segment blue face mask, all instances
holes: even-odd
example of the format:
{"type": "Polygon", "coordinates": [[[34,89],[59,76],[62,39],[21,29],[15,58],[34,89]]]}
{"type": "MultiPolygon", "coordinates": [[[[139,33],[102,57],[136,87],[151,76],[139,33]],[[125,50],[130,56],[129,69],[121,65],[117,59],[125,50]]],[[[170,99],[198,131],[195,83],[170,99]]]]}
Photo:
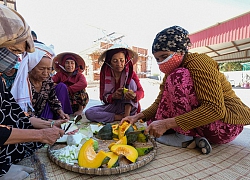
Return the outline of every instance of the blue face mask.
{"type": "Polygon", "coordinates": [[[158,65],[162,64],[170,60],[175,54],[175,53],[172,54],[167,57],[167,58],[160,62],[157,62],[158,65]]]}
{"type": "Polygon", "coordinates": [[[6,48],[0,48],[0,72],[5,72],[10,70],[14,67],[17,62],[19,58],[19,57],[10,51],[6,48]]]}

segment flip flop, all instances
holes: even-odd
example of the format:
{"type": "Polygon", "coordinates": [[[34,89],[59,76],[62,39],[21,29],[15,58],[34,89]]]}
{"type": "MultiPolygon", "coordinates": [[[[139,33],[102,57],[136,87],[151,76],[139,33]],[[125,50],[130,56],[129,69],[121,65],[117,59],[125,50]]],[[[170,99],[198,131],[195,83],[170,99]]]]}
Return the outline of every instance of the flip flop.
{"type": "Polygon", "coordinates": [[[203,154],[209,154],[212,150],[212,148],[210,144],[206,138],[202,137],[198,138],[196,138],[195,141],[196,141],[196,145],[200,148],[203,154]]]}

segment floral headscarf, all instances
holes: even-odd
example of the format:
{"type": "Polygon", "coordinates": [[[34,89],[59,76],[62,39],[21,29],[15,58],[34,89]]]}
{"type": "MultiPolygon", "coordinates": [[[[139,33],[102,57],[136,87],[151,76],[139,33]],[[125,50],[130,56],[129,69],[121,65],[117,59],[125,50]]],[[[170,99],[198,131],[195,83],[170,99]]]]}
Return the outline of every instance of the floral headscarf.
{"type": "Polygon", "coordinates": [[[152,53],[154,53],[158,51],[169,51],[180,52],[184,52],[184,53],[188,51],[188,47],[192,46],[191,45],[191,43],[188,35],[189,35],[188,31],[183,28],[179,26],[173,26],[163,30],[157,34],[153,42],[152,49],[152,53]]]}

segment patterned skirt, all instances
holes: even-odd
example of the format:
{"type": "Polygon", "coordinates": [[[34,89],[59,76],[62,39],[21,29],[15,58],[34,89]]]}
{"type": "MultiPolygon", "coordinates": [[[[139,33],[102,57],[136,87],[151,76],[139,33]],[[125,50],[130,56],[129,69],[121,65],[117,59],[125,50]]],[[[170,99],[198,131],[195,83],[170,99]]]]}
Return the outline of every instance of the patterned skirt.
{"type": "Polygon", "coordinates": [[[79,107],[79,106],[83,106],[83,110],[85,108],[89,101],[89,97],[87,92],[85,91],[87,90],[83,90],[79,91],[73,94],[73,96],[71,93],[70,98],[70,100],[73,112],[74,112],[78,111],[79,107]]]}
{"type": "MultiPolygon", "coordinates": [[[[162,98],[160,103],[154,120],[158,120],[175,117],[191,111],[199,106],[197,98],[195,92],[192,78],[188,70],[184,68],[178,68],[168,76],[166,82],[164,91],[162,95],[162,98]]],[[[196,137],[203,137],[207,138],[210,143],[217,144],[224,144],[229,142],[233,140],[241,133],[243,129],[243,125],[239,125],[227,124],[220,120],[217,120],[209,124],[205,125],[186,131],[185,131],[180,128],[175,128],[174,130],[179,133],[184,135],[196,137]]]]}

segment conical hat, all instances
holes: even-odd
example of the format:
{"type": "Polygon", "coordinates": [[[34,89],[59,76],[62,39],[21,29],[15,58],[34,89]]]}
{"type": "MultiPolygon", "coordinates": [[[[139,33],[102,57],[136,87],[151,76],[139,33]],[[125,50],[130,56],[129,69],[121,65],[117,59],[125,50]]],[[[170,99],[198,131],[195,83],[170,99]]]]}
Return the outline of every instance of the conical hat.
{"type": "Polygon", "coordinates": [[[128,45],[119,44],[115,44],[108,49],[102,52],[102,53],[98,59],[98,63],[101,64],[105,61],[106,56],[107,52],[112,50],[115,49],[127,49],[129,54],[129,56],[132,60],[133,64],[137,64],[136,63],[138,60],[138,54],[127,46],[128,45]]]}
{"type": "Polygon", "coordinates": [[[58,65],[62,65],[62,60],[64,56],[68,54],[74,56],[76,60],[76,62],[78,66],[82,71],[82,73],[85,69],[85,62],[83,58],[79,55],[75,53],[71,52],[65,52],[58,54],[53,60],[53,67],[57,73],[58,72],[62,70],[61,69],[58,65]]]}

